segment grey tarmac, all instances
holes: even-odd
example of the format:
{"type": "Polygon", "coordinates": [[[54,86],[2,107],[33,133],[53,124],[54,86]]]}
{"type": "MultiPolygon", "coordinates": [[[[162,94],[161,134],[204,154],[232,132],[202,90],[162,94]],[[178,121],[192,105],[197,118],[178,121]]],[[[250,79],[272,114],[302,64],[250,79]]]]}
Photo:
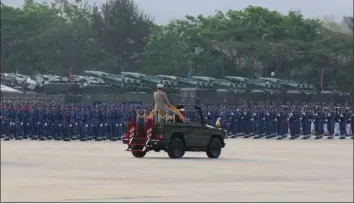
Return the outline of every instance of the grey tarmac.
{"type": "Polygon", "coordinates": [[[229,139],[219,159],[208,159],[204,152],[187,152],[182,159],[170,159],[165,152],[148,152],[145,158],[139,159],[133,157],[130,152],[123,151],[127,147],[119,142],[85,142],[73,141],[69,142],[47,141],[1,141],[1,201],[8,202],[138,202],[277,202],[353,202],[353,140],[271,140],[229,139]]]}

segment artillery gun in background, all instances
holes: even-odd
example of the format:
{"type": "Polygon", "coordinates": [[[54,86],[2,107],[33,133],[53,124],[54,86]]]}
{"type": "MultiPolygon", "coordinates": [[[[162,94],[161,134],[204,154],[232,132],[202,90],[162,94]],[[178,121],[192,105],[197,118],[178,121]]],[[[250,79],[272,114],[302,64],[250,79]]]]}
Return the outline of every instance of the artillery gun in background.
{"type": "Polygon", "coordinates": [[[178,81],[165,79],[160,78],[156,76],[152,76],[144,74],[133,72],[121,72],[122,76],[127,77],[129,77],[137,80],[141,80],[142,85],[150,89],[150,91],[155,89],[157,83],[158,84],[163,84],[166,91],[173,92],[173,93],[178,91],[178,87],[179,87],[178,81]]]}
{"type": "Polygon", "coordinates": [[[248,88],[248,83],[240,82],[241,81],[234,82],[227,79],[218,79],[210,77],[202,76],[192,76],[192,78],[197,80],[212,84],[212,87],[218,89],[226,89],[230,91],[237,92],[239,92],[248,88]]]}
{"type": "Polygon", "coordinates": [[[115,92],[119,92],[136,91],[147,91],[147,87],[144,87],[141,80],[132,78],[131,77],[127,77],[120,74],[114,74],[98,71],[84,71],[85,74],[88,75],[99,77],[103,79],[109,84],[111,84],[114,88],[115,92]]]}
{"type": "Polygon", "coordinates": [[[28,91],[34,91],[37,87],[38,83],[36,81],[33,77],[34,76],[30,76],[17,73],[1,73],[1,84],[3,84],[9,87],[20,90],[25,92],[28,91]]]}
{"type": "Polygon", "coordinates": [[[96,92],[109,91],[110,85],[106,83],[103,79],[97,77],[80,75],[73,75],[69,78],[70,77],[65,77],[54,75],[36,75],[36,79],[40,85],[37,89],[38,92],[48,93],[49,94],[72,93],[96,92]]]}
{"type": "Polygon", "coordinates": [[[336,99],[335,101],[347,101],[348,93],[344,93],[326,90],[322,91],[315,89],[313,85],[299,83],[289,80],[285,80],[274,78],[264,78],[252,79],[236,76],[226,76],[222,79],[218,79],[204,76],[193,76],[186,78],[168,75],[164,75],[150,76],[145,74],[132,72],[123,72],[116,74],[111,74],[106,72],[85,70],[81,75],[72,75],[69,77],[46,74],[39,74],[31,76],[15,73],[1,73],[2,84],[21,90],[25,90],[24,94],[31,93],[60,94],[65,95],[70,94],[74,96],[82,95],[87,101],[88,98],[114,101],[127,99],[132,100],[152,101],[148,99],[158,83],[165,84],[165,89],[174,100],[184,103],[188,101],[198,101],[204,103],[237,103],[237,101],[252,100],[250,101],[265,100],[292,101],[297,100],[310,101],[317,100],[326,101],[336,99]]]}

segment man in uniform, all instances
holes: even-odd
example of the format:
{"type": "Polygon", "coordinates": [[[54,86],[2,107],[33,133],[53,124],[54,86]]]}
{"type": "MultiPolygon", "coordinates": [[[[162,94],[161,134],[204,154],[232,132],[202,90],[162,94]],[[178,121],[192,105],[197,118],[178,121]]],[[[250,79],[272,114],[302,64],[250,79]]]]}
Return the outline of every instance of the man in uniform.
{"type": "Polygon", "coordinates": [[[164,119],[159,116],[165,117],[166,113],[165,105],[171,105],[168,98],[166,93],[163,91],[163,87],[165,87],[161,84],[158,84],[157,87],[157,91],[154,92],[154,99],[155,109],[154,107],[155,113],[155,121],[160,122],[161,119],[164,119]],[[157,120],[156,118],[157,116],[157,120]]]}
{"type": "Polygon", "coordinates": [[[350,121],[352,133],[352,138],[350,139],[353,139],[354,137],[354,112],[352,112],[351,119],[351,123],[350,121]]]}

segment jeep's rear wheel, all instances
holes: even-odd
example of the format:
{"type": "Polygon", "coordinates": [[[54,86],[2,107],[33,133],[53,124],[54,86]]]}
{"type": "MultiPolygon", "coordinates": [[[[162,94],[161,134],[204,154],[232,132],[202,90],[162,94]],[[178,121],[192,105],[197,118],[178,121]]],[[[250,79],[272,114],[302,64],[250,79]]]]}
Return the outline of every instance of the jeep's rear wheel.
{"type": "Polygon", "coordinates": [[[185,153],[185,147],[184,143],[180,138],[176,137],[172,139],[169,144],[168,147],[167,151],[170,158],[182,158],[185,153]]]}
{"type": "Polygon", "coordinates": [[[209,158],[218,158],[220,156],[222,147],[221,141],[217,138],[213,137],[215,138],[212,138],[207,147],[206,152],[206,153],[209,158]]]}
{"type": "Polygon", "coordinates": [[[133,147],[132,150],[133,148],[132,155],[137,158],[141,158],[145,156],[146,155],[146,151],[140,151],[138,150],[142,150],[143,147],[133,147]],[[136,151],[137,150],[139,151],[136,151]]]}

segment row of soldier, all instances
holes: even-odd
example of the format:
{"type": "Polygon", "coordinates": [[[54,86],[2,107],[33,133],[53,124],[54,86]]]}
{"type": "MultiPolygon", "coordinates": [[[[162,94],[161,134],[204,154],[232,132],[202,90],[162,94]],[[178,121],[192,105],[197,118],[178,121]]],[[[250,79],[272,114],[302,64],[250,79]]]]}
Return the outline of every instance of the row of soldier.
{"type": "MultiPolygon", "coordinates": [[[[279,138],[284,138],[290,135],[294,139],[302,135],[306,138],[308,138],[312,135],[316,135],[317,140],[325,135],[331,136],[328,138],[333,138],[338,135],[342,138],[352,135],[354,131],[354,116],[352,110],[348,107],[321,107],[299,106],[290,107],[286,106],[275,106],[271,107],[257,106],[255,107],[243,107],[243,111],[239,108],[224,115],[222,112],[218,119],[221,127],[228,130],[228,132],[237,136],[239,135],[254,136],[259,138],[264,136],[268,138],[279,136],[279,138]]],[[[221,113],[208,113],[209,124],[221,113]]]]}
{"type": "MultiPolygon", "coordinates": [[[[20,138],[69,140],[73,139],[88,140],[92,139],[99,140],[109,139],[110,140],[118,140],[122,136],[125,122],[130,119],[137,118],[140,114],[135,110],[141,110],[140,112],[149,113],[152,107],[151,104],[120,103],[99,105],[65,104],[46,103],[12,102],[7,101],[1,103],[1,137],[8,139],[14,138],[19,140],[20,138]]],[[[210,125],[215,125],[216,122],[231,135],[240,136],[273,137],[277,136],[282,137],[286,137],[289,133],[293,139],[301,135],[308,136],[314,133],[318,138],[325,134],[332,136],[349,136],[353,132],[352,128],[348,128],[354,121],[352,109],[344,107],[326,107],[295,106],[291,107],[285,106],[247,106],[225,105],[216,105],[212,106],[204,106],[203,109],[206,121],[210,125]]],[[[184,114],[189,118],[198,117],[194,112],[187,110],[184,114]]]]}
{"type": "Polygon", "coordinates": [[[137,105],[124,105],[120,104],[104,105],[87,105],[75,104],[63,105],[65,104],[58,105],[54,103],[49,104],[39,103],[25,103],[18,102],[16,103],[6,102],[1,104],[1,137],[8,139],[14,138],[17,139],[28,138],[44,140],[46,139],[67,140],[75,139],[86,140],[94,139],[97,140],[104,140],[106,139],[115,140],[119,139],[122,134],[122,126],[127,119],[134,117],[133,110],[137,105]]]}

